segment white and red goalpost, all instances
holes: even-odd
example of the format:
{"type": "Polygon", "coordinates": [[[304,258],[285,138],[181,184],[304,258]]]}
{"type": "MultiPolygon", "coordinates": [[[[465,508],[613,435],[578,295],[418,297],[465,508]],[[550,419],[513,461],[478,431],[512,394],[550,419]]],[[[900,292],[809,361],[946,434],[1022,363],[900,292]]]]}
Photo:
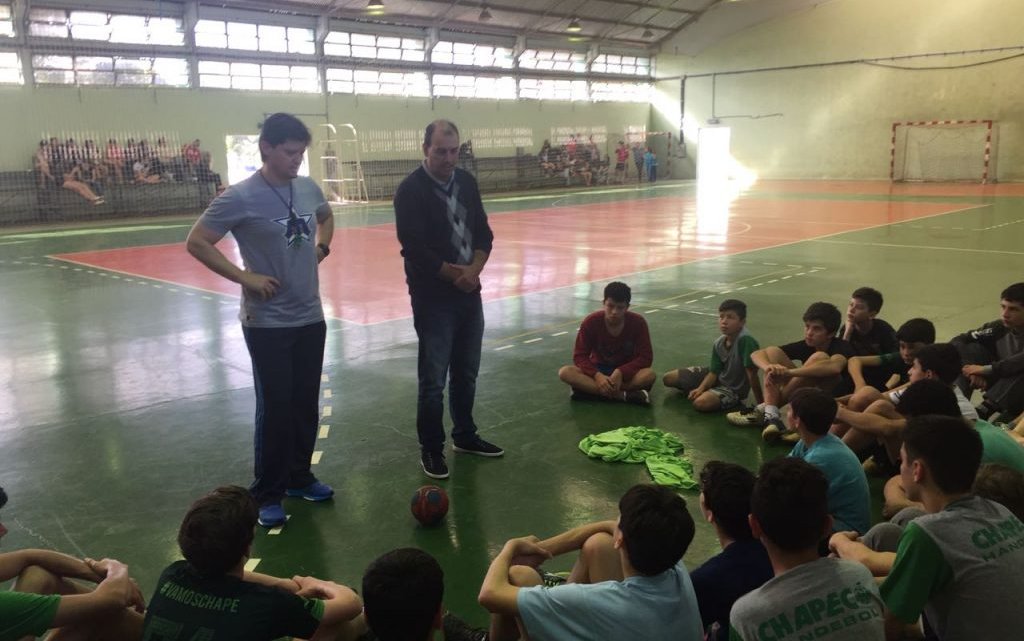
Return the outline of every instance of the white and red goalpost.
{"type": "Polygon", "coordinates": [[[994,122],[990,120],[935,120],[923,121],[894,122],[892,126],[890,172],[890,180],[895,181],[928,182],[975,182],[986,183],[995,181],[993,161],[996,140],[994,122]]]}

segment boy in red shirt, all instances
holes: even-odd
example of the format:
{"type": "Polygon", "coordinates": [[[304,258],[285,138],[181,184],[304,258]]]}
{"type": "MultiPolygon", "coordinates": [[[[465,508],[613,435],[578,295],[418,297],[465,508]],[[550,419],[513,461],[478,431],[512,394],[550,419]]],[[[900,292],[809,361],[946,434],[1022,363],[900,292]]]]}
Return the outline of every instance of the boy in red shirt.
{"type": "Polygon", "coordinates": [[[612,282],[604,289],[604,309],[590,314],[582,322],[577,335],[573,356],[574,365],[563,366],[559,371],[559,378],[573,388],[573,399],[596,397],[645,405],[650,403],[649,391],[657,377],[651,368],[653,354],[647,322],[641,315],[628,311],[632,290],[623,282],[612,282]]]}

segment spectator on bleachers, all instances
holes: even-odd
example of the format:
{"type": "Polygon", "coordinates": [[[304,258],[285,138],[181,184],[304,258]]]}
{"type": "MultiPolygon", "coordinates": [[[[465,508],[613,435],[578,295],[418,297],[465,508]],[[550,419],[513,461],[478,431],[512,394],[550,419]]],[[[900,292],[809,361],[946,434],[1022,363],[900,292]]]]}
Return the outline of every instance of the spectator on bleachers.
{"type": "Polygon", "coordinates": [[[196,169],[196,180],[201,183],[213,183],[218,194],[224,190],[220,173],[213,172],[211,165],[211,156],[209,152],[202,152],[199,163],[196,169]]]}
{"type": "Polygon", "coordinates": [[[90,162],[90,163],[95,164],[99,162],[101,158],[100,150],[96,147],[95,143],[91,138],[84,141],[82,149],[80,150],[81,156],[81,160],[90,162]]]}
{"type": "Polygon", "coordinates": [[[107,170],[107,174],[114,177],[120,185],[123,183],[125,178],[125,151],[114,138],[110,138],[103,155],[103,162],[107,170]]]}
{"type": "Polygon", "coordinates": [[[565,149],[568,161],[571,161],[575,159],[577,150],[577,143],[576,136],[570,135],[568,142],[565,145],[565,149]]]}
{"type": "Polygon", "coordinates": [[[41,140],[36,152],[33,157],[33,167],[36,173],[39,187],[44,188],[55,184],[57,182],[51,172],[50,159],[50,151],[47,141],[41,140]]]}
{"type": "Polygon", "coordinates": [[[599,147],[595,142],[592,135],[588,139],[587,148],[587,157],[591,163],[596,163],[600,162],[601,158],[599,147]]]}
{"type": "Polygon", "coordinates": [[[132,166],[132,172],[135,184],[153,184],[161,182],[161,175],[152,164],[150,160],[140,160],[135,161],[132,166]]]}
{"type": "Polygon", "coordinates": [[[626,163],[629,157],[629,151],[626,147],[624,141],[620,140],[615,151],[616,157],[615,173],[617,182],[624,185],[626,178],[626,163]]]}
{"type": "MultiPolygon", "coordinates": [[[[184,166],[184,174],[183,179],[198,179],[198,171],[202,156],[199,139],[196,139],[191,142],[183,145],[181,156],[184,166]]],[[[333,155],[332,152],[327,155],[333,155]]]]}
{"type": "Polygon", "coordinates": [[[82,153],[73,138],[68,138],[64,146],[63,153],[63,158],[67,164],[73,165],[79,162],[82,158],[82,153]]]}
{"type": "Polygon", "coordinates": [[[75,163],[63,175],[62,187],[77,194],[90,202],[94,205],[100,205],[105,202],[103,198],[94,192],[86,180],[91,177],[91,173],[87,176],[81,163],[75,163]]]}

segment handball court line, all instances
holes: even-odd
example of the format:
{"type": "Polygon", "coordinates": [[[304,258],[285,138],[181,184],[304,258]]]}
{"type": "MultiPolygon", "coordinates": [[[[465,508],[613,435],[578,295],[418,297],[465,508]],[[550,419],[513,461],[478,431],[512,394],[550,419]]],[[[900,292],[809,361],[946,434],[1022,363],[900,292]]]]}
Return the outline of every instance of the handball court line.
{"type": "MultiPolygon", "coordinates": [[[[972,205],[951,210],[948,203],[916,202],[809,200],[794,201],[741,198],[709,217],[693,197],[657,197],[652,199],[620,202],[616,208],[604,203],[512,212],[490,217],[498,241],[483,277],[485,303],[644,274],[719,257],[734,256],[903,222],[914,221],[990,206],[972,205]]],[[[411,315],[398,243],[391,224],[337,229],[332,244],[332,256],[320,266],[321,294],[328,317],[363,326],[408,319],[411,315]]],[[[182,243],[52,255],[53,259],[149,281],[156,287],[172,286],[230,298],[231,305],[237,305],[239,286],[207,270],[186,252],[182,243]]],[[[227,238],[222,249],[229,258],[240,260],[232,239],[227,238]]]]}

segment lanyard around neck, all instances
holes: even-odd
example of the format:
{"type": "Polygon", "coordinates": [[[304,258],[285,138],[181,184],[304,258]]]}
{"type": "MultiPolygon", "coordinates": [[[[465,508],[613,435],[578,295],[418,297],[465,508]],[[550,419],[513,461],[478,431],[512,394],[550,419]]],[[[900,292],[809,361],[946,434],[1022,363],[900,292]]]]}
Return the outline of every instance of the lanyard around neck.
{"type": "Polygon", "coordinates": [[[279,200],[287,207],[288,213],[290,219],[297,218],[293,206],[294,192],[292,182],[289,180],[288,186],[289,190],[289,198],[287,202],[275,187],[271,185],[264,175],[259,170],[259,174],[265,183],[279,200]]]}

